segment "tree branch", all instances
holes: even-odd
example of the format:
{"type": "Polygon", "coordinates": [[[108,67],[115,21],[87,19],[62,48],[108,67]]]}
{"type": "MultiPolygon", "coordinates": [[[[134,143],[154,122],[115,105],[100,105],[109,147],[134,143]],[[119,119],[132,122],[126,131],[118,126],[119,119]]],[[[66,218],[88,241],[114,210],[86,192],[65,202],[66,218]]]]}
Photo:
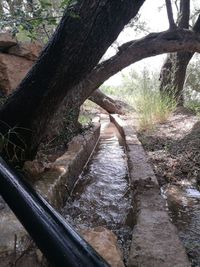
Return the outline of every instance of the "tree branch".
{"type": "Polygon", "coordinates": [[[200,53],[200,34],[195,33],[192,31],[181,29],[177,29],[173,31],[168,31],[157,33],[152,33],[141,39],[131,41],[123,45],[119,48],[119,52],[114,56],[107,60],[101,63],[96,67],[92,71],[77,87],[80,91],[80,87],[86,89],[83,92],[83,97],[87,95],[87,96],[84,100],[88,98],[96,88],[97,89],[105,81],[112,76],[124,68],[128,66],[145,58],[165,53],[169,53],[173,52],[184,51],[196,52],[200,53]]]}
{"type": "Polygon", "coordinates": [[[193,27],[193,31],[199,33],[200,31],[200,15],[199,15],[193,27]]]}
{"type": "Polygon", "coordinates": [[[119,103],[119,101],[115,100],[108,96],[98,89],[93,92],[93,93],[88,99],[95,103],[105,110],[109,113],[112,113],[123,114],[122,106],[119,103]]]}
{"type": "Polygon", "coordinates": [[[189,24],[190,12],[190,0],[184,1],[186,0],[181,0],[180,3],[180,15],[178,21],[178,27],[187,29],[189,28],[189,24]]]}
{"type": "Polygon", "coordinates": [[[136,62],[148,57],[166,53],[181,51],[200,52],[200,34],[196,33],[192,31],[182,29],[177,29],[173,31],[168,31],[157,33],[152,33],[141,39],[128,42],[124,44],[119,48],[119,52],[114,56],[107,60],[97,65],[80,83],[67,93],[67,94],[59,109],[55,115],[55,121],[59,119],[61,114],[66,111],[66,107],[78,107],[98,88],[109,78],[124,68],[136,62]],[[74,99],[74,95],[76,96],[74,99]]]}
{"type": "Polygon", "coordinates": [[[171,2],[171,0],[165,0],[166,4],[167,14],[168,15],[169,27],[170,29],[174,29],[176,28],[176,24],[175,24],[173,16],[173,12],[171,2]]]}

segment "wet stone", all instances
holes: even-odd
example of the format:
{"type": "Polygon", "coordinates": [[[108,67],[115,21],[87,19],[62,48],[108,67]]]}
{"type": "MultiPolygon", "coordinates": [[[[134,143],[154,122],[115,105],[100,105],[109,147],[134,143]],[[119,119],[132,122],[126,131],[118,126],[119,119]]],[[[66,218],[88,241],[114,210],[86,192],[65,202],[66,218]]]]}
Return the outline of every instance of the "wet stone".
{"type": "Polygon", "coordinates": [[[103,227],[95,227],[97,228],[89,229],[84,229],[80,230],[80,232],[85,240],[110,264],[111,267],[124,267],[124,264],[122,258],[122,254],[118,247],[117,242],[117,238],[115,234],[111,231],[103,227]]]}
{"type": "Polygon", "coordinates": [[[192,267],[200,266],[200,206],[200,191],[193,185],[187,182],[184,185],[184,180],[182,180],[182,184],[172,185],[167,186],[163,187],[163,192],[167,200],[169,208],[169,212],[173,222],[176,226],[178,230],[179,235],[185,247],[189,257],[192,267]]]}

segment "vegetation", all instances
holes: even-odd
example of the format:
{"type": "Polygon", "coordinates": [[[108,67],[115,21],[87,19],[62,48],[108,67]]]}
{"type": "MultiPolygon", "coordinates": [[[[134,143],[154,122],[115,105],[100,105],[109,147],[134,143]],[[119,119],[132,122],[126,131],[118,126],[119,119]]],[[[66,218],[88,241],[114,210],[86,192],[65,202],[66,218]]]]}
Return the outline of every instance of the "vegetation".
{"type": "Polygon", "coordinates": [[[198,100],[188,99],[188,101],[186,101],[185,105],[189,110],[193,111],[196,115],[200,117],[200,101],[198,100]]]}
{"type": "Polygon", "coordinates": [[[195,56],[194,56],[193,60],[189,65],[187,71],[185,83],[184,92],[185,105],[189,110],[193,111],[196,115],[200,116],[200,73],[199,69],[200,65],[200,59],[198,55],[197,55],[195,56]]]}
{"type": "MultiPolygon", "coordinates": [[[[197,93],[196,94],[197,97],[199,92],[200,94],[200,82],[199,84],[200,78],[200,58],[198,54],[197,55],[193,57],[193,61],[191,62],[190,63],[188,67],[186,76],[185,87],[186,91],[189,91],[193,93],[193,94],[197,93]]],[[[189,93],[188,96],[189,98],[189,93]]]]}
{"type": "Polygon", "coordinates": [[[72,1],[70,0],[38,0],[34,1],[30,0],[26,1],[22,0],[11,1],[7,0],[0,0],[0,28],[8,30],[8,29],[21,40],[39,40],[43,42],[47,42],[49,38],[52,34],[56,27],[62,17],[64,10],[72,1]]]}
{"type": "Polygon", "coordinates": [[[88,113],[87,115],[85,114],[80,114],[79,119],[79,123],[80,121],[81,125],[86,126],[90,124],[91,124],[92,119],[89,115],[88,117],[88,113]]]}
{"type": "MultiPolygon", "coordinates": [[[[62,18],[56,30],[36,64],[16,90],[15,94],[9,97],[0,111],[0,132],[4,137],[11,127],[17,129],[16,133],[11,136],[11,142],[24,149],[27,159],[34,159],[39,146],[44,139],[49,128],[57,128],[51,123],[60,121],[63,126],[62,119],[70,117],[71,108],[79,109],[82,103],[106,80],[114,74],[133,63],[150,56],[167,52],[186,51],[193,53],[200,50],[196,31],[185,30],[183,26],[176,29],[170,4],[171,1],[167,1],[167,8],[170,25],[169,30],[159,33],[152,33],[143,38],[122,44],[115,55],[107,60],[99,62],[109,46],[114,42],[125,25],[138,16],[138,11],[146,0],[126,0],[117,2],[111,0],[99,5],[99,1],[60,1],[48,0],[26,1],[22,0],[10,1],[1,1],[0,12],[3,21],[2,28],[6,28],[29,31],[29,37],[33,40],[37,36],[51,35],[63,12],[62,7],[66,8],[62,18]],[[40,29],[42,25],[44,31],[41,35],[40,29]],[[30,129],[25,132],[21,129],[30,129]],[[61,115],[63,111],[66,116],[61,115]],[[109,17],[106,11],[109,10],[109,17]],[[28,26],[27,22],[33,25],[28,26]],[[191,43],[195,43],[194,47],[191,43]]],[[[160,99],[156,96],[157,88],[154,84],[151,90],[151,99],[155,108],[160,115],[151,116],[155,120],[164,120],[166,114],[171,112],[171,101],[164,96],[160,99]],[[163,111],[169,108],[169,112],[163,111]]],[[[145,85],[144,83],[134,94],[137,95],[140,88],[143,96],[145,85]]],[[[126,94],[129,89],[124,87],[122,94],[126,94]]],[[[65,131],[71,132],[70,126],[65,131]]],[[[180,6],[184,1],[180,0],[180,6]]],[[[134,23],[138,24],[136,18],[134,23]]],[[[145,92],[146,99],[148,94],[145,92]]],[[[139,109],[141,114],[141,106],[139,109]]]]}
{"type": "Polygon", "coordinates": [[[159,91],[158,90],[154,91],[144,90],[146,91],[142,91],[142,93],[137,96],[135,101],[136,105],[136,111],[138,112],[139,116],[139,122],[140,130],[144,130],[151,129],[155,126],[156,123],[164,123],[169,117],[175,109],[176,107],[176,101],[172,97],[167,94],[165,95],[160,95],[159,91]]]}
{"type": "MultiPolygon", "coordinates": [[[[152,129],[156,123],[162,123],[166,121],[169,117],[176,107],[176,102],[173,96],[165,95],[160,94],[159,90],[158,73],[149,73],[146,67],[140,74],[132,70],[127,74],[122,76],[122,85],[116,88],[103,86],[103,91],[108,94],[116,96],[122,100],[130,105],[138,115],[140,129],[143,130],[152,129]]],[[[132,112],[131,107],[129,112],[132,112]]]]}

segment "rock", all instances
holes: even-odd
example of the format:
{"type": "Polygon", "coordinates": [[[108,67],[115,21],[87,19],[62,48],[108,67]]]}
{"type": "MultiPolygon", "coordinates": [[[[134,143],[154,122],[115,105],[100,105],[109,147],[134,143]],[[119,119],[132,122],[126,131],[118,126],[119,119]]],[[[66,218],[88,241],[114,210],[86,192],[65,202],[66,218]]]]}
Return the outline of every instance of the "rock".
{"type": "Polygon", "coordinates": [[[132,267],[140,266],[145,267],[153,266],[158,267],[191,267],[185,249],[179,238],[177,234],[177,230],[170,220],[166,208],[166,204],[164,199],[160,194],[160,188],[153,188],[145,189],[144,187],[143,192],[141,188],[139,193],[135,194],[135,204],[137,208],[137,214],[136,223],[133,230],[133,237],[129,255],[129,258],[127,266],[132,267]]]}
{"type": "Polygon", "coordinates": [[[124,264],[122,258],[122,254],[117,245],[117,239],[115,235],[109,230],[103,227],[95,227],[97,228],[89,229],[81,229],[80,232],[85,240],[106,260],[112,267],[124,267],[124,264]]]}
{"type": "Polygon", "coordinates": [[[11,33],[7,32],[3,33],[0,33],[0,50],[3,51],[4,51],[11,47],[16,45],[17,43],[17,42],[16,38],[13,37],[11,33]]]}
{"type": "Polygon", "coordinates": [[[19,57],[3,53],[0,53],[0,90],[3,94],[8,95],[13,91],[25,76],[32,66],[33,65],[33,61],[32,61],[19,57]]]}
{"type": "Polygon", "coordinates": [[[36,61],[42,49],[42,45],[38,42],[33,42],[29,43],[28,42],[24,43],[19,43],[15,46],[11,47],[8,51],[8,53],[14,55],[18,56],[23,57],[29,60],[36,61]]]}
{"type": "Polygon", "coordinates": [[[41,251],[38,249],[36,249],[36,254],[38,262],[42,263],[43,259],[43,255],[41,251]]]}
{"type": "Polygon", "coordinates": [[[43,163],[36,160],[32,160],[34,161],[26,161],[24,164],[24,168],[23,166],[24,171],[28,172],[29,175],[33,177],[34,176],[36,176],[44,172],[45,168],[45,165],[43,163]]]}

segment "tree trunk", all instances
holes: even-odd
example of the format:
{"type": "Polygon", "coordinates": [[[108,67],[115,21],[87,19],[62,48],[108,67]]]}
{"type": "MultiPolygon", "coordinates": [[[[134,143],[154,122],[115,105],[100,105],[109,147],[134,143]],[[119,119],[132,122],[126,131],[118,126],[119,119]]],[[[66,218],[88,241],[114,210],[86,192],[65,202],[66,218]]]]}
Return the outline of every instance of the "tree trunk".
{"type": "Polygon", "coordinates": [[[181,106],[184,104],[183,91],[184,84],[186,73],[187,67],[194,53],[186,52],[178,52],[180,53],[176,53],[168,55],[166,60],[162,67],[160,77],[161,82],[160,83],[160,90],[161,94],[165,95],[166,94],[170,96],[176,100],[177,104],[177,105],[181,106]]]}
{"type": "Polygon", "coordinates": [[[33,158],[42,139],[48,124],[50,120],[69,91],[83,79],[95,66],[108,48],[131,18],[135,16],[145,0],[110,0],[106,1],[98,0],[79,0],[67,9],[56,31],[36,63],[26,77],[20,84],[15,92],[7,101],[0,111],[0,131],[2,135],[7,137],[10,156],[15,154],[18,149],[24,150],[26,159],[33,158]],[[12,134],[8,134],[12,131],[12,134]]]}
{"type": "Polygon", "coordinates": [[[62,142],[62,147],[66,147],[68,143],[74,136],[80,132],[81,126],[82,125],[78,122],[80,110],[80,106],[76,106],[72,107],[72,105],[65,106],[63,105],[56,114],[55,114],[47,127],[47,130],[41,144],[43,148],[43,146],[48,144],[49,142],[53,147],[55,143],[56,144],[61,144],[62,142]]]}
{"type": "MultiPolygon", "coordinates": [[[[52,139],[56,141],[59,137],[64,135],[65,137],[65,141],[66,143],[71,140],[71,139],[74,135],[78,133],[81,127],[80,123],[78,121],[80,109],[81,102],[83,102],[83,99],[79,104],[75,103],[76,101],[77,100],[72,101],[73,98],[74,100],[74,95],[71,95],[67,98],[70,99],[70,103],[66,100],[53,117],[48,126],[48,129],[44,139],[43,140],[43,144],[51,142],[52,144],[52,139]]],[[[122,108],[118,101],[113,100],[111,97],[109,97],[103,93],[98,89],[97,88],[88,99],[96,104],[109,113],[123,114],[122,108]]]]}
{"type": "MultiPolygon", "coordinates": [[[[177,104],[178,105],[182,105],[184,104],[183,93],[183,89],[185,78],[187,67],[187,66],[193,55],[193,53],[187,52],[179,52],[174,54],[168,55],[166,60],[161,70],[160,79],[161,80],[160,85],[160,92],[166,94],[166,93],[171,96],[176,100],[177,104]]],[[[189,28],[190,5],[190,1],[181,0],[180,3],[180,10],[178,18],[178,27],[182,29],[184,28],[187,29],[189,28]]]]}
{"type": "Polygon", "coordinates": [[[102,108],[109,113],[123,114],[122,108],[120,104],[116,101],[106,95],[98,89],[96,89],[88,99],[100,106],[102,108]]]}
{"type": "Polygon", "coordinates": [[[182,53],[177,53],[176,56],[174,67],[174,73],[172,81],[173,85],[172,89],[174,93],[174,97],[176,101],[178,106],[183,106],[184,103],[183,90],[185,79],[187,67],[193,55],[193,53],[185,52],[180,52],[182,53]]]}

